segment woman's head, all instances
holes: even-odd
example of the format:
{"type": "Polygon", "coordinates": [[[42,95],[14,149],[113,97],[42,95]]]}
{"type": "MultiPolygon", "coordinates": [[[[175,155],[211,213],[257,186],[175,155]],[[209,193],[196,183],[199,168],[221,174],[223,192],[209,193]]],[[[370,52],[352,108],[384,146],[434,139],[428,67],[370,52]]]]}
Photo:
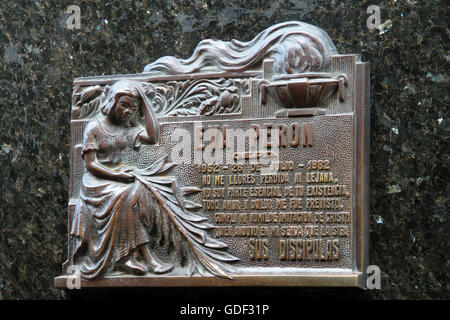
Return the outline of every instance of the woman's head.
{"type": "Polygon", "coordinates": [[[128,123],[136,113],[139,109],[138,102],[138,97],[129,95],[120,95],[116,100],[115,106],[112,108],[113,112],[112,116],[113,116],[115,121],[119,123],[128,123]]]}
{"type": "Polygon", "coordinates": [[[140,104],[143,103],[143,99],[141,95],[141,92],[138,88],[139,84],[135,82],[127,80],[121,80],[112,85],[109,90],[106,101],[101,110],[103,114],[109,117],[113,121],[123,124],[135,125],[140,116],[140,104]]]}

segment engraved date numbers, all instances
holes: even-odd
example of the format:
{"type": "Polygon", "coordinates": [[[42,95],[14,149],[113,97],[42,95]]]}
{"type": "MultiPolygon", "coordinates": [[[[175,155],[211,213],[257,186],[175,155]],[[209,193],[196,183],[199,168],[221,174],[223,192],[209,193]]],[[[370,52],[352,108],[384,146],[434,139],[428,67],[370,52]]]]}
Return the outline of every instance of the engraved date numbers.
{"type": "Polygon", "coordinates": [[[310,170],[330,170],[330,160],[309,160],[307,164],[307,168],[310,170]]]}
{"type": "Polygon", "coordinates": [[[202,165],[198,165],[197,168],[199,173],[208,173],[210,174],[219,173],[219,164],[200,164],[202,165]]]}

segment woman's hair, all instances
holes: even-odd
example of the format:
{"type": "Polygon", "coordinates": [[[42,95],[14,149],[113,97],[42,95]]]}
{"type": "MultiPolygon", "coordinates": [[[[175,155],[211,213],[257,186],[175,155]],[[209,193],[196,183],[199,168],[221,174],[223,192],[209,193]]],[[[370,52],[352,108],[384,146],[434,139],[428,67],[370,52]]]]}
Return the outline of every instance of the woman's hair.
{"type": "Polygon", "coordinates": [[[143,99],[141,92],[143,91],[138,88],[139,84],[136,82],[128,80],[122,80],[115,83],[109,88],[105,102],[101,108],[101,112],[108,117],[112,117],[116,106],[118,101],[121,96],[129,96],[137,99],[138,103],[138,110],[135,115],[130,121],[130,126],[135,126],[139,120],[143,115],[141,109],[141,104],[148,99],[143,99]]]}

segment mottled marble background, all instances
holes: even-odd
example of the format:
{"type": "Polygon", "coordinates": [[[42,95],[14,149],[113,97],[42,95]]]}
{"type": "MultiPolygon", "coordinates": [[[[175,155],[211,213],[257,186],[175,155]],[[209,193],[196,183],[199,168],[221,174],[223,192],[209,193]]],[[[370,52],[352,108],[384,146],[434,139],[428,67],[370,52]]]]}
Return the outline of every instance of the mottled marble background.
{"type": "Polygon", "coordinates": [[[371,240],[370,263],[380,266],[382,273],[381,289],[364,292],[360,297],[371,299],[449,299],[448,269],[449,265],[448,181],[449,161],[448,127],[449,14],[447,1],[380,0],[360,1],[235,0],[99,1],[22,1],[0,1],[0,4],[0,298],[5,299],[58,299],[68,297],[61,291],[53,288],[53,277],[60,275],[61,265],[66,258],[66,223],[69,169],[69,128],[72,81],[75,77],[97,75],[141,72],[146,64],[163,55],[188,57],[198,42],[205,38],[250,40],[261,31],[276,23],[291,20],[299,20],[319,26],[328,33],[341,53],[361,53],[363,61],[371,61],[371,108],[370,222],[371,240]],[[66,8],[73,3],[81,8],[81,30],[69,30],[66,26],[66,8]],[[366,12],[368,5],[379,5],[382,25],[377,29],[369,30],[366,23],[369,16],[366,12]]]}

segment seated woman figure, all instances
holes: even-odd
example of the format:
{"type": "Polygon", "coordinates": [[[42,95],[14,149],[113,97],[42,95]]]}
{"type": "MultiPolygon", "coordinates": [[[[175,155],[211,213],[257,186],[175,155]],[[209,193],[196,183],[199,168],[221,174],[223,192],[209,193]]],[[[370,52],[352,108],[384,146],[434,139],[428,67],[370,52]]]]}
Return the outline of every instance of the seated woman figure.
{"type": "Polygon", "coordinates": [[[128,147],[135,147],[139,144],[157,144],[159,139],[159,126],[151,105],[138,83],[129,81],[119,81],[110,87],[104,102],[101,106],[101,114],[89,122],[84,131],[82,153],[85,166],[79,198],[76,207],[72,226],[70,231],[76,242],[72,260],[79,268],[81,277],[87,279],[95,279],[114,269],[118,269],[135,274],[143,274],[147,272],[164,273],[172,270],[172,265],[161,262],[153,253],[150,246],[151,239],[146,226],[146,222],[151,212],[149,208],[152,200],[143,184],[138,181],[133,173],[134,167],[122,164],[122,152],[128,147]],[[142,256],[145,266],[136,260],[136,256],[142,256]]]}

